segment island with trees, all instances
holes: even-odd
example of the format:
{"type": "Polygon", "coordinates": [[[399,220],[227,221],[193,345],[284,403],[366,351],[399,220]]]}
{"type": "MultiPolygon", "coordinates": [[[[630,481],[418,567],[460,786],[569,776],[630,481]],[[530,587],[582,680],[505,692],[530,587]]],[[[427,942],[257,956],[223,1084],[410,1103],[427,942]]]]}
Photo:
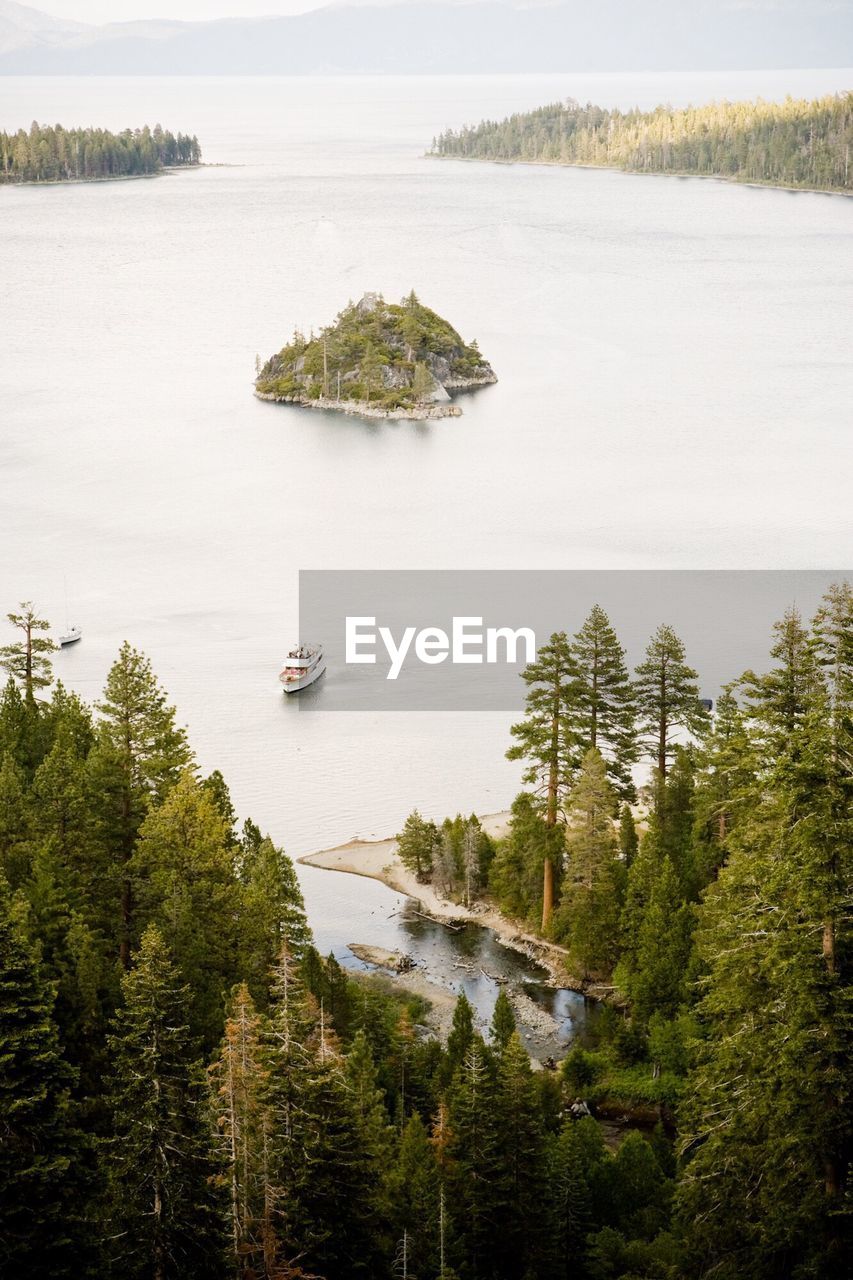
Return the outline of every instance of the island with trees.
{"type": "Polygon", "coordinates": [[[388,303],[379,293],[366,293],[358,303],[349,303],[333,324],[307,337],[296,331],[290,343],[256,370],[255,393],[262,399],[375,417],[425,419],[461,415],[461,409],[451,401],[452,394],[495,383],[497,378],[475,342],[466,344],[452,326],[419,300],[414,290],[398,304],[388,303]]]}
{"type": "Polygon", "coordinates": [[[505,162],[520,162],[614,168],[637,173],[712,177],[748,183],[849,193],[853,190],[851,151],[853,144],[853,91],[811,101],[788,98],[783,102],[718,102],[682,110],[663,105],[650,112],[609,110],[569,100],[505,118],[445,132],[433,141],[433,156],[505,162]]]}
{"type": "Polygon", "coordinates": [[[65,129],[61,125],[47,126],[33,122],[28,132],[22,128],[15,133],[0,132],[0,183],[48,183],[113,180],[123,178],[151,176],[168,170],[196,167],[201,163],[201,148],[195,136],[164,131],[159,124],[152,130],[147,126],[114,134],[104,129],[86,128],[65,129]]]}
{"type": "Polygon", "coordinates": [[[146,657],[125,642],[93,707],[52,679],[49,627],[28,602],[8,616],[12,637],[0,652],[8,677],[0,701],[0,1269],[8,1277],[96,1276],[113,1280],[627,1280],[815,1280],[850,1275],[851,888],[853,872],[853,590],[838,583],[807,622],[793,608],[776,625],[765,669],[736,678],[708,715],[681,639],[662,624],[633,675],[608,617],[596,607],[575,637],[556,632],[525,671],[526,707],[511,736],[528,773],[506,837],[492,845],[473,818],[436,825],[413,814],[401,834],[401,852],[417,875],[470,902],[483,893],[565,945],[573,963],[610,980],[615,996],[596,1021],[597,1045],[574,1048],[555,1069],[536,1071],[518,1033],[510,995],[502,989],[487,1029],[461,994],[444,1041],[425,1033],[423,1000],[376,976],[351,974],[316,952],[291,860],[250,819],[239,825],[223,775],[203,772],[146,657]],[[644,1101],[651,1124],[606,1133],[594,1116],[644,1101]],[[632,770],[644,758],[653,767],[648,794],[637,797],[632,770]]]}

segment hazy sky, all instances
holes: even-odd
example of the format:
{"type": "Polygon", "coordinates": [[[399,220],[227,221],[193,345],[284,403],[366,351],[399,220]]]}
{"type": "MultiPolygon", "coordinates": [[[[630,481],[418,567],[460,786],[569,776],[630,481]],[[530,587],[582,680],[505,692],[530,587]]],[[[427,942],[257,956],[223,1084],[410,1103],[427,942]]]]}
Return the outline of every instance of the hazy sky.
{"type": "Polygon", "coordinates": [[[328,4],[331,0],[19,0],[31,7],[56,16],[85,22],[101,23],[149,18],[167,18],[185,20],[196,20],[226,17],[298,13],[328,4]]]}

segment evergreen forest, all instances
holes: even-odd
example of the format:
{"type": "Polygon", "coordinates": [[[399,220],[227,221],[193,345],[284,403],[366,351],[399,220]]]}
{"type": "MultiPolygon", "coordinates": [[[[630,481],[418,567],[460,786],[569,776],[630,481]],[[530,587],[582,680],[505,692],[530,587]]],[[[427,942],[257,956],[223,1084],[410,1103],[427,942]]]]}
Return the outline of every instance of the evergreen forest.
{"type": "Polygon", "coordinates": [[[788,98],[783,102],[715,102],[705,106],[676,109],[664,104],[649,112],[608,110],[589,104],[582,106],[572,100],[513,115],[502,121],[483,121],[476,126],[443,132],[433,143],[433,154],[443,157],[498,161],[516,161],[615,168],[640,173],[677,174],[724,178],[743,182],[844,192],[853,190],[851,151],[853,144],[853,91],[810,101],[788,98]]]}
{"type": "Polygon", "coordinates": [[[816,1280],[849,1275],[851,1113],[851,874],[853,829],[853,591],[837,584],[808,621],[792,608],[771,630],[767,663],[734,679],[709,713],[679,636],[662,624],[633,673],[606,613],[596,606],[577,635],[554,634],[524,673],[525,703],[508,748],[526,769],[507,837],[492,843],[473,817],[436,825],[413,813],[400,836],[403,861],[462,901],[487,896],[564,948],[570,968],[608,990],[593,1047],[575,1047],[555,1069],[534,1070],[503,990],[487,1029],[460,995],[446,1043],[424,1031],[425,1004],[388,979],[350,974],[315,949],[293,865],[271,837],[236,813],[221,773],[204,774],[148,659],[125,643],[98,699],[91,707],[53,679],[49,625],[29,603],[8,615],[13,638],[0,652],[7,679],[0,703],[0,1276],[174,1280],[640,1280],[816,1280]],[[626,1119],[615,1139],[596,1119],[614,1104],[626,1119]]]}
{"type": "Polygon", "coordinates": [[[100,180],[157,174],[165,168],[195,166],[201,162],[201,151],[197,137],[165,131],[158,124],[152,131],[148,126],[115,134],[103,129],[85,128],[66,129],[59,125],[47,126],[33,122],[28,132],[22,129],[13,134],[0,132],[0,182],[50,182],[100,180]]]}

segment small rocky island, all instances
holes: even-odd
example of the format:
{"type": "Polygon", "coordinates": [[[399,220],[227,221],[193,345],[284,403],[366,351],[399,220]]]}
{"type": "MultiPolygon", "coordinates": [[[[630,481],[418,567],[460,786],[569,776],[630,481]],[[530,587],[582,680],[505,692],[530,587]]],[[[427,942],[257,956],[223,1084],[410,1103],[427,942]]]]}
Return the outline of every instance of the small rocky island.
{"type": "Polygon", "coordinates": [[[451,394],[497,382],[496,376],[474,342],[467,345],[449,323],[420,302],[413,290],[399,305],[386,302],[380,294],[368,293],[357,303],[350,303],[330,326],[308,337],[296,332],[291,342],[259,369],[254,388],[261,399],[309,406],[375,417],[423,419],[461,415],[461,409],[451,401],[451,394]]]}

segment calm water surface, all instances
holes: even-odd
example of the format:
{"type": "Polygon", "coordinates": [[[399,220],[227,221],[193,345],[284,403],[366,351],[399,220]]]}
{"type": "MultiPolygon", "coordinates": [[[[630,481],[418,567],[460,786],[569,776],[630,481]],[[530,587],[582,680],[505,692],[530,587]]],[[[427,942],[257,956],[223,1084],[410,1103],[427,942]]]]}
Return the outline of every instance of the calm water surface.
{"type": "MultiPolygon", "coordinates": [[[[123,638],[147,651],[189,728],[204,768],[221,767],[237,802],[295,855],[352,838],[388,835],[416,803],[428,815],[506,808],[519,783],[518,767],[505,761],[507,716],[298,715],[276,691],[277,662],[296,632],[296,581],[299,568],[823,567],[850,561],[850,443],[853,202],[841,198],[592,171],[460,164],[423,159],[423,150],[442,127],[570,96],[621,106],[846,89],[853,72],[805,71],[746,75],[286,80],[128,80],[0,79],[0,129],[27,126],[31,119],[117,128],[146,121],[198,132],[211,169],[139,182],[0,190],[3,341],[0,368],[0,600],[4,609],[27,597],[61,623],[64,576],[84,643],[56,660],[62,679],[92,699],[123,638]],[[366,423],[253,400],[254,362],[371,288],[396,298],[413,287],[488,354],[501,382],[464,401],[464,418],[424,424],[366,423]]],[[[369,881],[303,869],[305,895],[322,946],[366,940],[413,949],[396,917],[397,896],[369,881]]]]}

